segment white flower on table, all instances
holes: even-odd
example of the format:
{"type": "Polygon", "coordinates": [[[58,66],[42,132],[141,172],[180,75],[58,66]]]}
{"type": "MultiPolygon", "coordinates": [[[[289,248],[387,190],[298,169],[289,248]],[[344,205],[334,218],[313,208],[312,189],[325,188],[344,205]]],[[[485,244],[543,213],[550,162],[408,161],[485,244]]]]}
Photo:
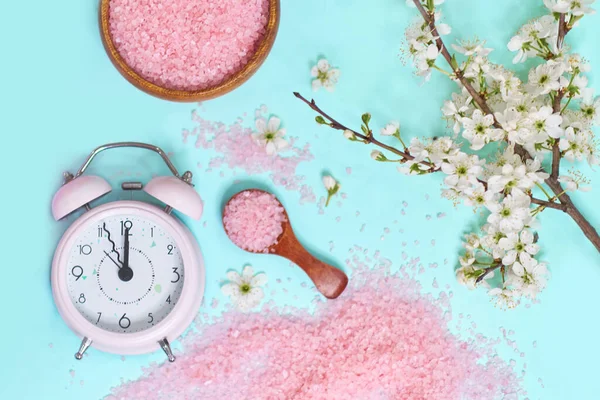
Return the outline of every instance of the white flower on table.
{"type": "Polygon", "coordinates": [[[312,87],[315,92],[322,87],[331,92],[333,91],[338,81],[340,74],[340,70],[336,68],[332,68],[329,62],[325,59],[320,59],[317,63],[317,65],[313,66],[311,70],[311,76],[315,78],[312,82],[312,87]]]}
{"type": "Polygon", "coordinates": [[[323,177],[323,183],[327,191],[328,195],[325,205],[326,207],[328,206],[331,199],[335,194],[337,194],[341,187],[341,186],[332,176],[328,175],[327,175],[323,177]]]}
{"type": "Polygon", "coordinates": [[[534,300],[538,293],[546,287],[548,271],[545,263],[540,263],[528,254],[522,254],[519,261],[515,262],[512,267],[512,270],[515,276],[511,276],[509,280],[511,285],[524,296],[534,300]]]}
{"type": "Polygon", "coordinates": [[[281,120],[276,117],[272,117],[267,121],[263,118],[256,119],[255,123],[257,131],[252,136],[258,144],[265,147],[267,154],[272,155],[287,147],[288,143],[284,138],[286,132],[285,128],[280,128],[281,120]]]}
{"type": "Polygon", "coordinates": [[[254,275],[254,269],[250,266],[245,266],[241,275],[235,271],[230,271],[226,274],[229,281],[221,287],[222,293],[230,297],[233,304],[241,311],[247,311],[257,306],[264,297],[264,293],[262,287],[267,281],[267,276],[263,273],[254,275]]]}
{"type": "Polygon", "coordinates": [[[529,230],[525,229],[520,234],[515,232],[508,233],[506,238],[500,239],[499,246],[507,252],[502,259],[502,263],[505,265],[510,265],[518,261],[523,262],[522,257],[529,257],[538,253],[539,249],[538,245],[534,243],[534,235],[529,230]]]}

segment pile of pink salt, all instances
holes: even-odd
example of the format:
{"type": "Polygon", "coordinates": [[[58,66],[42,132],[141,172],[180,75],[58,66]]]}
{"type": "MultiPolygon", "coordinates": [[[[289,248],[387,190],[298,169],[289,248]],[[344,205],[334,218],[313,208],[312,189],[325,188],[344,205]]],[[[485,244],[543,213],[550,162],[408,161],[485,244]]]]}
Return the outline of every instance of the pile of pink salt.
{"type": "Polygon", "coordinates": [[[223,221],[225,229],[230,239],[240,248],[253,252],[267,252],[269,248],[276,243],[283,230],[282,224],[286,221],[285,210],[273,195],[265,192],[249,190],[241,192],[233,197],[227,204],[223,213],[223,221]]]}
{"type": "MultiPolygon", "coordinates": [[[[442,291],[438,298],[423,294],[421,286],[413,277],[417,261],[410,263],[393,276],[388,274],[389,260],[384,260],[381,267],[354,270],[349,287],[336,301],[317,302],[314,314],[302,309],[288,308],[278,309],[268,304],[260,313],[246,314],[228,311],[214,324],[198,327],[201,332],[189,334],[183,341],[184,350],[176,362],[151,366],[141,378],[115,388],[107,400],[136,399],[211,399],[262,400],[297,399],[301,400],[384,399],[419,400],[492,399],[513,400],[526,397],[526,392],[521,388],[522,378],[517,376],[511,364],[504,361],[495,353],[500,340],[486,338],[470,328],[470,338],[462,339],[450,333],[448,324],[452,317],[448,294],[442,291]]],[[[371,264],[361,252],[353,253],[353,266],[371,264]]]]}
{"type": "Polygon", "coordinates": [[[112,39],[119,53],[130,67],[147,80],[165,88],[191,91],[209,88],[217,85],[242,69],[252,57],[264,37],[269,13],[269,0],[110,0],[109,15],[109,26],[112,39]]]}
{"type": "MultiPolygon", "coordinates": [[[[297,191],[301,194],[300,203],[316,203],[316,198],[313,188],[305,183],[305,177],[297,172],[300,164],[312,161],[314,157],[310,150],[310,145],[306,144],[301,147],[297,146],[294,138],[288,138],[289,146],[282,152],[272,155],[267,154],[264,146],[260,146],[252,137],[253,130],[242,125],[243,120],[239,119],[229,125],[222,122],[205,119],[195,110],[192,114],[192,118],[196,126],[190,130],[185,129],[182,133],[184,144],[190,139],[195,137],[195,147],[200,149],[213,150],[219,154],[211,158],[209,162],[209,168],[226,167],[235,171],[239,169],[249,175],[259,175],[266,174],[274,185],[284,188],[289,191],[297,191]]],[[[266,106],[262,106],[256,113],[256,117],[260,118],[269,111],[266,106]]]]}

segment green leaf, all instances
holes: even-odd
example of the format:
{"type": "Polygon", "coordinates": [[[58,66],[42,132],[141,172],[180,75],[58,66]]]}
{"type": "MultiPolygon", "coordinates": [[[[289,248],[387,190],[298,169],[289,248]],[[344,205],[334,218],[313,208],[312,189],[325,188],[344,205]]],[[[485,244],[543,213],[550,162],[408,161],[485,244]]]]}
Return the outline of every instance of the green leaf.
{"type": "Polygon", "coordinates": [[[315,117],[315,121],[319,124],[327,124],[327,123],[323,117],[319,115],[320,116],[315,117]]]}
{"type": "Polygon", "coordinates": [[[369,113],[364,113],[362,116],[362,120],[365,125],[368,125],[371,119],[371,114],[369,113]]]}
{"type": "Polygon", "coordinates": [[[458,67],[458,63],[456,59],[456,55],[454,54],[453,53],[451,60],[451,65],[454,70],[460,69],[458,67]]]}
{"type": "Polygon", "coordinates": [[[366,135],[370,134],[369,133],[369,132],[366,126],[365,125],[361,125],[362,132],[366,135]]]}

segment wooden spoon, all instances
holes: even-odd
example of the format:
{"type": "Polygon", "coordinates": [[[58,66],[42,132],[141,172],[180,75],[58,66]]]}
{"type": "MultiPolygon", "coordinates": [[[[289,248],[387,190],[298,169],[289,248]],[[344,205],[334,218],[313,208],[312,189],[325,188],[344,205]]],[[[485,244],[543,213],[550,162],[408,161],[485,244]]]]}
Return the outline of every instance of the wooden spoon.
{"type": "MultiPolygon", "coordinates": [[[[317,259],[307,251],[297,239],[292,228],[289,218],[284,208],[285,220],[282,224],[283,231],[278,238],[277,243],[268,248],[267,252],[281,256],[291,261],[303,269],[318,289],[326,298],[333,299],[337,298],[344,290],[348,283],[348,278],[344,272],[317,259]]],[[[257,189],[249,189],[236,194],[228,202],[245,192],[258,192],[270,194],[268,192],[257,189]]],[[[225,232],[229,235],[225,227],[225,232]]],[[[261,252],[253,252],[260,254],[261,252]]]]}

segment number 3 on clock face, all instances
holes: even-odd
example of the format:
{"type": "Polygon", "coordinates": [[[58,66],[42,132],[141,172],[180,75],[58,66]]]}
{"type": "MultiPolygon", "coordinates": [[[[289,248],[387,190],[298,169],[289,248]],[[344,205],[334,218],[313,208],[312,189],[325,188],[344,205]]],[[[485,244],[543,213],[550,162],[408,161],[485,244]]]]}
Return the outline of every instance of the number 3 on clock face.
{"type": "Polygon", "coordinates": [[[150,328],[164,319],[176,305],[182,291],[185,277],[185,270],[179,249],[173,237],[157,222],[139,216],[117,215],[94,221],[82,230],[70,251],[68,261],[67,278],[70,297],[77,310],[90,322],[102,329],[114,332],[139,332],[150,328]],[[123,275],[123,269],[127,269],[131,273],[123,275]]]}

